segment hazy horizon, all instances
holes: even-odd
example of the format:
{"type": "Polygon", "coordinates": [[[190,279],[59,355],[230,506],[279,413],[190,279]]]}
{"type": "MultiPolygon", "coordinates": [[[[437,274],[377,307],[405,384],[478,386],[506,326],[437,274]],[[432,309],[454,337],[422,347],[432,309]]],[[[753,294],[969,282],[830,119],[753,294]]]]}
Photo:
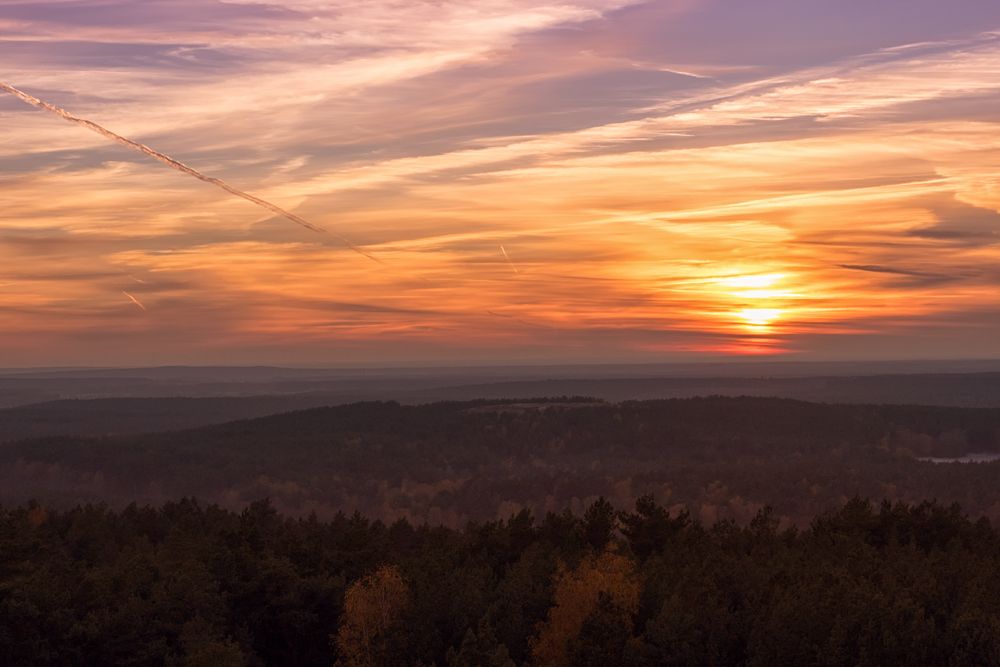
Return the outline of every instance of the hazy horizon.
{"type": "Polygon", "coordinates": [[[646,375],[669,375],[677,372],[705,370],[802,369],[802,373],[815,375],[821,369],[849,369],[852,374],[879,374],[894,368],[915,373],[940,372],[967,373],[1000,371],[1000,358],[869,359],[837,359],[737,358],[709,358],[679,361],[660,361],[643,363],[587,362],[535,363],[507,362],[500,360],[447,364],[417,363],[396,365],[388,364],[274,364],[270,363],[230,364],[95,365],[91,366],[16,366],[0,367],[0,374],[120,371],[203,371],[207,370],[238,371],[266,370],[300,372],[357,372],[361,371],[384,372],[441,372],[448,373],[469,371],[510,372],[542,370],[618,370],[646,375]]]}

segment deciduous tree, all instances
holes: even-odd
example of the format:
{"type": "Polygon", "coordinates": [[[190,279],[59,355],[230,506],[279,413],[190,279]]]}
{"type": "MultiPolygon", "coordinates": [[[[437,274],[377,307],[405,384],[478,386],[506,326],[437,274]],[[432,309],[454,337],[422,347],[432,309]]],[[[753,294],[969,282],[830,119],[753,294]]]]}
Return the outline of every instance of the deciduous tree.
{"type": "Polygon", "coordinates": [[[386,634],[398,620],[408,601],[408,587],[397,568],[391,565],[383,565],[373,573],[357,581],[349,587],[345,594],[344,611],[336,639],[337,646],[340,652],[338,664],[344,667],[372,667],[385,664],[386,634]]]}
{"type": "MultiPolygon", "coordinates": [[[[599,555],[588,555],[573,569],[561,568],[556,576],[553,605],[533,645],[533,654],[537,663],[546,667],[562,667],[569,664],[569,643],[578,638],[588,618],[596,611],[603,596],[607,608],[616,610],[622,617],[622,621],[630,626],[632,617],[637,612],[641,585],[633,561],[610,548],[599,555]]],[[[606,613],[601,619],[606,620],[606,613]]]]}

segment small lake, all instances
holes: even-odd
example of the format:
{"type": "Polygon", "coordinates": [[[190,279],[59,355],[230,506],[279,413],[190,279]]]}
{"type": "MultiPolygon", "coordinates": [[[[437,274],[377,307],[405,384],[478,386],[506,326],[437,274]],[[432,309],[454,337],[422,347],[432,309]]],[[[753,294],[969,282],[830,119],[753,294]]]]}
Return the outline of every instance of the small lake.
{"type": "Polygon", "coordinates": [[[993,452],[989,453],[972,453],[956,458],[921,457],[917,459],[920,461],[935,463],[986,463],[1000,460],[1000,452],[993,452]]]}

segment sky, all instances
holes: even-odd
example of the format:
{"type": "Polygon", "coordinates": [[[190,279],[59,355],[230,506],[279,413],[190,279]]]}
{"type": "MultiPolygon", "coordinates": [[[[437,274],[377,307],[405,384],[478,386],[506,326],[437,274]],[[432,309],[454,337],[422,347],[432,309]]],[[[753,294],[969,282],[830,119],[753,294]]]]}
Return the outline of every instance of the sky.
{"type": "Polygon", "coordinates": [[[275,2],[200,0],[0,0],[0,80],[150,147],[329,231],[318,233],[5,94],[0,99],[0,367],[197,364],[403,364],[641,362],[717,359],[818,360],[994,358],[1000,355],[1000,8],[996,0],[609,0],[286,0],[275,2]]]}

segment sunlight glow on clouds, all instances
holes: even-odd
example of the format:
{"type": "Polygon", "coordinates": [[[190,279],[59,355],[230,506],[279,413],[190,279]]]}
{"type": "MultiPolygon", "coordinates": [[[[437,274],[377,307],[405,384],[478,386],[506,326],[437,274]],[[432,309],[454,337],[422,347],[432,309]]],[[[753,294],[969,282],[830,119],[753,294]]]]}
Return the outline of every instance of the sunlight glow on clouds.
{"type": "Polygon", "coordinates": [[[380,267],[327,240],[6,97],[0,100],[0,365],[130,363],[380,363],[514,360],[579,361],[670,360],[746,354],[809,358],[990,356],[1000,354],[998,322],[982,315],[1000,306],[1000,8],[976,2],[879,5],[798,0],[761,0],[760,15],[783,16],[780,30],[734,0],[404,2],[67,0],[24,3],[0,0],[0,52],[6,81],[344,234],[386,262],[380,267]]]}

